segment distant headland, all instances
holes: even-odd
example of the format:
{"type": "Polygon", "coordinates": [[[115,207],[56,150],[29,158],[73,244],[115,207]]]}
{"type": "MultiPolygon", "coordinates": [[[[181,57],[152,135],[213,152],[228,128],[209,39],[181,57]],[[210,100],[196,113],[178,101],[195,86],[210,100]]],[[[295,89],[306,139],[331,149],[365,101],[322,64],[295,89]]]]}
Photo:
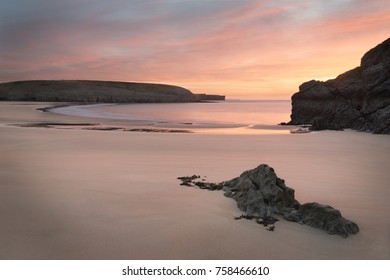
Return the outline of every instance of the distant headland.
{"type": "Polygon", "coordinates": [[[194,94],[190,91],[184,88],[177,86],[163,84],[124,82],[84,80],[28,80],[26,81],[19,81],[3,83],[0,84],[0,101],[30,101],[53,102],[69,102],[92,103],[171,103],[180,102],[197,102],[205,100],[224,100],[226,96],[201,94],[194,94]]]}
{"type": "Polygon", "coordinates": [[[346,128],[350,128],[358,130],[369,131],[380,134],[390,134],[390,38],[369,51],[362,57],[360,66],[340,75],[334,79],[323,82],[313,80],[304,83],[299,87],[299,91],[292,96],[292,109],[291,120],[288,124],[294,125],[311,124],[313,130],[330,129],[334,129],[338,130],[346,128]]]}

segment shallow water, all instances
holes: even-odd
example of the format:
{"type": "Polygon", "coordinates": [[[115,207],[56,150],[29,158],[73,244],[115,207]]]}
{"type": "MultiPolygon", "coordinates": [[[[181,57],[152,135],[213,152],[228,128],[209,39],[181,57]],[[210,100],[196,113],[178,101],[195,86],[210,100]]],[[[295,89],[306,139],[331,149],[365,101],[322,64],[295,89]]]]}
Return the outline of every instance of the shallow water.
{"type": "Polygon", "coordinates": [[[64,108],[56,108],[53,112],[69,115],[75,115],[89,117],[95,117],[111,119],[136,120],[141,120],[159,122],[202,124],[218,124],[246,126],[263,125],[273,125],[290,120],[291,105],[289,100],[267,101],[263,100],[249,101],[229,101],[202,103],[179,103],[147,104],[103,104],[63,107],[64,108]]]}

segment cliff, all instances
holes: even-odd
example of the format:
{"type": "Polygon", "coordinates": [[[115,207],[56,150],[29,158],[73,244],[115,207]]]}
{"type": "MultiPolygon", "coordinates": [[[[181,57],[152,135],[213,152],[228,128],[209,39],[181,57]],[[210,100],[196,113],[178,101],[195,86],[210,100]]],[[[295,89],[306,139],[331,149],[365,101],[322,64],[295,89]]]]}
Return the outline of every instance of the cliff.
{"type": "Polygon", "coordinates": [[[225,96],[223,95],[207,94],[201,93],[203,94],[195,94],[199,100],[211,101],[214,100],[225,100],[225,96]]]}
{"type": "Polygon", "coordinates": [[[340,75],[334,79],[323,82],[313,80],[302,84],[299,88],[299,92],[295,93],[292,97],[292,109],[291,120],[288,124],[294,125],[307,124],[311,124],[313,130],[330,129],[338,129],[350,128],[358,130],[370,131],[374,133],[385,134],[390,134],[390,38],[369,51],[362,57],[360,66],[340,75]]]}
{"type": "Polygon", "coordinates": [[[56,102],[93,102],[116,103],[133,103],[187,102],[191,102],[198,101],[198,98],[188,90],[181,87],[161,84],[120,82],[104,81],[72,80],[35,80],[31,81],[20,81],[4,83],[0,84],[0,101],[33,101],[56,102]]]}

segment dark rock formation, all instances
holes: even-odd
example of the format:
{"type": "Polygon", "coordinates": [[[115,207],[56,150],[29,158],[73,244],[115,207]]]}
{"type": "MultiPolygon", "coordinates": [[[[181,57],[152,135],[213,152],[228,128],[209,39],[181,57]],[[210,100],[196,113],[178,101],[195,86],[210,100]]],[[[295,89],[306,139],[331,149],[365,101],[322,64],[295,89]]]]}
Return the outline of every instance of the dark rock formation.
{"type": "Polygon", "coordinates": [[[258,215],[261,217],[271,216],[274,214],[282,215],[291,211],[299,207],[299,203],[294,199],[294,190],[286,186],[283,179],[278,178],[272,168],[265,164],[263,164],[254,169],[246,171],[236,178],[222,183],[225,196],[235,199],[237,202],[238,208],[249,215],[258,215]]]}
{"type": "Polygon", "coordinates": [[[225,96],[223,95],[206,94],[195,94],[195,95],[200,101],[204,101],[221,100],[225,100],[225,96]]]}
{"type": "Polygon", "coordinates": [[[337,234],[346,237],[350,234],[356,234],[359,230],[357,224],[342,217],[340,211],[330,206],[318,204],[319,203],[307,203],[300,206],[298,210],[293,211],[283,217],[287,220],[301,223],[306,224],[312,227],[318,228],[326,231],[330,234],[337,234]]]}
{"type": "Polygon", "coordinates": [[[241,216],[233,218],[236,220],[242,219],[251,220],[255,219],[256,223],[263,225],[265,227],[267,227],[267,230],[272,231],[274,231],[275,227],[274,223],[275,224],[278,220],[279,221],[278,219],[272,216],[266,216],[262,217],[258,216],[246,215],[242,214],[241,216]]]}
{"type": "Polygon", "coordinates": [[[186,176],[178,177],[177,179],[181,180],[182,182],[180,185],[191,187],[197,187],[201,189],[206,189],[211,191],[220,190],[222,189],[222,185],[221,184],[206,182],[205,179],[199,179],[202,178],[198,175],[193,175],[191,176],[186,176]]]}
{"type": "Polygon", "coordinates": [[[125,103],[141,103],[194,102],[199,101],[197,97],[188,90],[177,86],[158,84],[103,81],[71,80],[35,80],[33,81],[21,81],[4,83],[0,84],[0,101],[32,101],[55,102],[82,102],[125,103]]]}
{"type": "MultiPolygon", "coordinates": [[[[356,234],[359,230],[358,226],[354,223],[342,217],[340,211],[332,207],[315,203],[308,203],[301,205],[295,198],[294,193],[294,189],[287,187],[284,180],[280,178],[275,174],[274,169],[265,164],[261,164],[256,168],[246,171],[236,178],[217,184],[203,182],[205,186],[210,186],[205,188],[211,190],[223,190],[226,196],[232,198],[237,201],[238,208],[246,213],[234,219],[246,219],[250,220],[255,219],[257,223],[261,224],[271,231],[275,229],[274,223],[278,220],[275,215],[284,217],[286,220],[300,223],[324,230],[330,234],[337,234],[346,237],[350,234],[356,234]]],[[[197,175],[189,176],[179,177],[183,185],[192,187],[196,186],[195,182],[201,177],[197,175]]]]}
{"type": "Polygon", "coordinates": [[[390,38],[369,51],[362,57],[360,66],[338,76],[337,78],[323,82],[313,80],[302,84],[299,88],[299,92],[295,93],[292,97],[292,109],[291,120],[288,124],[292,125],[311,124],[313,130],[332,129],[341,130],[339,129],[349,128],[383,134],[390,134],[390,38]]]}
{"type": "Polygon", "coordinates": [[[151,128],[130,128],[122,126],[112,126],[102,125],[99,123],[66,123],[40,122],[38,123],[34,123],[14,124],[14,126],[25,127],[45,128],[64,129],[62,128],[71,129],[93,130],[108,131],[114,131],[135,132],[140,132],[163,133],[193,133],[189,130],[177,129],[151,128]]]}
{"type": "Polygon", "coordinates": [[[350,234],[356,234],[359,230],[358,226],[354,223],[342,217],[340,211],[329,206],[321,205],[317,203],[307,203],[302,205],[294,198],[294,189],[287,187],[284,180],[280,178],[275,174],[274,169],[265,164],[261,164],[256,168],[246,171],[236,178],[222,183],[223,189],[225,196],[236,199],[238,208],[250,216],[257,215],[261,217],[271,217],[276,214],[282,216],[287,220],[301,223],[324,230],[331,234],[337,234],[346,237],[350,234]]]}

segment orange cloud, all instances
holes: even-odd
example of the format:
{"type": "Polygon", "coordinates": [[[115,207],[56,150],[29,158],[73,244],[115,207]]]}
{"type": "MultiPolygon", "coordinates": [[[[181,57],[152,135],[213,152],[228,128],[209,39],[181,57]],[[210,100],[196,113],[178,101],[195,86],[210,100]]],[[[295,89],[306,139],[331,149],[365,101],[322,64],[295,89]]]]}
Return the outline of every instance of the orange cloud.
{"type": "Polygon", "coordinates": [[[389,34],[390,10],[382,0],[364,1],[297,1],[288,5],[278,1],[226,1],[222,6],[213,1],[158,2],[132,0],[132,5],[112,0],[109,5],[103,1],[95,0],[95,8],[70,0],[60,9],[52,1],[49,8],[58,13],[57,17],[39,13],[39,9],[18,21],[16,15],[11,22],[0,22],[2,39],[0,81],[27,79],[92,79],[161,82],[185,86],[194,92],[205,92],[225,94],[232,98],[273,99],[287,99],[296,91],[301,83],[311,79],[328,79],[359,65],[361,56],[369,49],[386,39],[389,34]]]}

